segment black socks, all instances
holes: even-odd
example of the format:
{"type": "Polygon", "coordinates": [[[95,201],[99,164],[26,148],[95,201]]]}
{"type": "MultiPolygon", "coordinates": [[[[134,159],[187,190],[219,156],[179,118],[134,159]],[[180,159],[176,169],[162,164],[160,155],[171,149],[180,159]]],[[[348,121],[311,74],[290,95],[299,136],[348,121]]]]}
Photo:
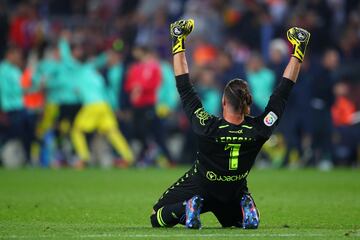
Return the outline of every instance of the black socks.
{"type": "Polygon", "coordinates": [[[185,208],[186,202],[180,202],[174,204],[166,205],[156,211],[156,213],[151,216],[151,222],[153,227],[171,227],[179,223],[181,224],[185,224],[185,215],[186,217],[185,208]]]}

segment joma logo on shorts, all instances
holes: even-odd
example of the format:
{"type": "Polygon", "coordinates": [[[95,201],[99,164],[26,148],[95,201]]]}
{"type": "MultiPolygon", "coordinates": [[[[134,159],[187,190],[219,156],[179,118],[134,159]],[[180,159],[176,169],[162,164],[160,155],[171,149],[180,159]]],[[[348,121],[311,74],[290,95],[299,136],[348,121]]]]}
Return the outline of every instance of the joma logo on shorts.
{"type": "Polygon", "coordinates": [[[206,176],[207,179],[211,181],[226,182],[230,182],[239,181],[243,179],[248,175],[248,171],[243,174],[238,175],[234,175],[224,176],[215,174],[213,171],[207,171],[206,176]]]}

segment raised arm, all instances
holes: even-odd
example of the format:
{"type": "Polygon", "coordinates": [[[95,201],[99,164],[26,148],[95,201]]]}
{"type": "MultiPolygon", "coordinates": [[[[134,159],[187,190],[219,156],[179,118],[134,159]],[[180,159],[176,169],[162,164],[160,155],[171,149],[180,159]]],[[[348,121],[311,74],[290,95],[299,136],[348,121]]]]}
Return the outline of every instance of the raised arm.
{"type": "Polygon", "coordinates": [[[173,63],[175,76],[178,76],[184,74],[188,74],[189,72],[188,66],[186,58],[185,52],[181,52],[174,54],[173,59],[173,63]]]}
{"type": "Polygon", "coordinates": [[[295,83],[297,80],[301,67],[301,62],[296,58],[292,56],[290,59],[288,64],[284,71],[283,75],[283,79],[284,78],[288,79],[295,83]]]}
{"type": "Polygon", "coordinates": [[[68,39],[64,37],[61,37],[58,43],[58,47],[61,61],[71,64],[75,61],[71,51],[70,45],[68,39]]]}
{"type": "Polygon", "coordinates": [[[288,30],[287,35],[289,41],[293,46],[293,50],[292,55],[287,66],[284,71],[283,78],[280,83],[275,90],[270,99],[268,103],[263,114],[258,117],[259,127],[261,134],[266,137],[269,137],[274,129],[277,125],[285,109],[285,106],[291,90],[293,86],[296,82],[298,77],[303,59],[305,55],[306,48],[310,38],[310,33],[303,29],[295,27],[288,30]]]}
{"type": "Polygon", "coordinates": [[[215,118],[207,113],[204,109],[201,102],[199,97],[193,87],[190,81],[189,76],[189,71],[185,54],[185,43],[186,37],[190,34],[194,27],[194,21],[190,19],[191,20],[181,20],[171,24],[170,31],[173,42],[172,48],[173,58],[173,62],[174,70],[176,81],[176,86],[179,93],[180,97],[184,110],[187,116],[190,121],[192,128],[196,134],[202,135],[206,135],[210,133],[212,124],[214,122],[215,118]]]}
{"type": "Polygon", "coordinates": [[[172,46],[173,60],[174,70],[175,76],[177,76],[190,73],[189,72],[187,62],[185,54],[185,42],[187,37],[192,31],[194,27],[194,21],[191,19],[187,20],[183,20],[177,21],[170,26],[170,32],[172,39],[172,46]]]}
{"type": "Polygon", "coordinates": [[[310,37],[310,33],[307,31],[301,28],[293,27],[287,31],[287,37],[289,41],[293,46],[292,56],[284,72],[283,77],[288,79],[294,82],[296,82],[298,77],[303,60],[310,37]]]}
{"type": "Polygon", "coordinates": [[[103,68],[106,66],[108,59],[108,54],[107,52],[103,52],[91,59],[86,62],[90,66],[98,69],[103,68]]]}

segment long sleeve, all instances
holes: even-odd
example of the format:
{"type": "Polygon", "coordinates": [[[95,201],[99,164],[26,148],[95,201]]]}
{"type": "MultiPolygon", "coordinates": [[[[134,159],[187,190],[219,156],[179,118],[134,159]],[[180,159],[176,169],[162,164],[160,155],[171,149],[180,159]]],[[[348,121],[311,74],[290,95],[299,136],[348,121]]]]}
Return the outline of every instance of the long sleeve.
{"type": "Polygon", "coordinates": [[[193,87],[191,83],[190,84],[189,74],[184,74],[182,75],[176,76],[176,84],[184,110],[191,124],[192,128],[196,134],[201,135],[208,135],[211,133],[213,124],[216,120],[216,118],[205,111],[199,97],[193,87]]]}
{"type": "Polygon", "coordinates": [[[87,64],[95,68],[102,68],[106,66],[107,61],[108,57],[107,53],[103,52],[105,53],[102,53],[98,55],[92,59],[91,58],[88,62],[87,60],[87,64]]]}
{"type": "Polygon", "coordinates": [[[61,60],[65,63],[70,65],[74,63],[75,61],[74,56],[73,58],[69,42],[68,41],[64,39],[60,39],[59,43],[58,44],[59,51],[61,60]]]}
{"type": "Polygon", "coordinates": [[[286,103],[289,96],[292,88],[294,84],[294,82],[284,77],[271,96],[263,114],[257,117],[257,125],[261,135],[268,138],[272,133],[278,124],[283,113],[285,109],[286,103]]]}

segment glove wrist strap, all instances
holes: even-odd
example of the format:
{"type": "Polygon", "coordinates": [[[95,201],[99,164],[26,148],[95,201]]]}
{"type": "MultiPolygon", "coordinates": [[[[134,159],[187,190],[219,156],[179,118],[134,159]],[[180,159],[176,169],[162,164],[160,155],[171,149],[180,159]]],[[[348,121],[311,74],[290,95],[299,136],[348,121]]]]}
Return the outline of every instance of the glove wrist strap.
{"type": "Polygon", "coordinates": [[[185,37],[177,37],[179,38],[175,38],[173,41],[172,49],[172,53],[175,54],[180,52],[184,52],[185,50],[185,37]]]}

